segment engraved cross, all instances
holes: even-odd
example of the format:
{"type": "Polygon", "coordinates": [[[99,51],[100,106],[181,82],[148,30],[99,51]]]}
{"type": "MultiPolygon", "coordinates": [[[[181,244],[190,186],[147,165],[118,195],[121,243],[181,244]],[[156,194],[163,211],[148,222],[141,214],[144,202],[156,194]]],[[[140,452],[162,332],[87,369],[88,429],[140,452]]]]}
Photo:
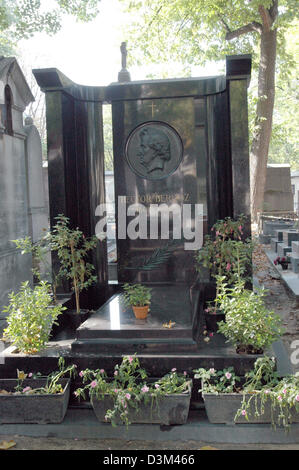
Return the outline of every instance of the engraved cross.
{"type": "Polygon", "coordinates": [[[151,103],[152,104],[147,105],[151,107],[152,115],[152,119],[154,117],[154,113],[156,106],[152,100],[151,103]]]}

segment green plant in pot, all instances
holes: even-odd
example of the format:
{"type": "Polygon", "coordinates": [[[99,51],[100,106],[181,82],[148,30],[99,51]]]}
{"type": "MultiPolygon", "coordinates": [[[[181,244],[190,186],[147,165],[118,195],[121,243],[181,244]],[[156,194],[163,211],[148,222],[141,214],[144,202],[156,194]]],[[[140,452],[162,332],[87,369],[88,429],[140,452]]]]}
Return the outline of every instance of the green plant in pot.
{"type": "Polygon", "coordinates": [[[139,360],[135,354],[131,356],[124,356],[121,363],[115,365],[113,377],[109,378],[104,369],[91,370],[87,369],[82,371],[78,374],[82,379],[83,385],[74,392],[76,397],[86,399],[88,395],[98,420],[102,422],[110,422],[114,426],[118,424],[145,423],[156,423],[168,425],[173,424],[184,424],[187,420],[190,403],[192,382],[187,377],[187,372],[179,373],[174,367],[169,373],[158,379],[150,379],[145,369],[140,366],[139,360]]]}
{"type": "MultiPolygon", "coordinates": [[[[80,292],[89,287],[96,281],[96,277],[94,273],[95,268],[87,259],[90,252],[96,247],[98,240],[95,236],[90,238],[86,238],[83,233],[78,228],[74,229],[70,228],[70,222],[68,218],[63,215],[60,215],[56,218],[57,222],[53,229],[51,235],[51,242],[52,250],[56,251],[60,262],[60,269],[58,274],[59,278],[63,278],[69,280],[73,291],[75,295],[75,304],[76,308],[75,312],[78,317],[81,316],[84,321],[87,312],[81,309],[80,304],[80,292]]],[[[74,312],[70,311],[68,313],[72,314],[74,312]]]]}
{"type": "Polygon", "coordinates": [[[224,282],[220,287],[221,306],[225,315],[225,321],[218,323],[218,331],[224,335],[235,347],[238,353],[249,354],[261,354],[266,350],[283,334],[282,321],[280,317],[272,311],[267,310],[264,302],[265,290],[260,288],[255,292],[245,288],[245,282],[240,279],[233,288],[228,287],[224,282]]]}
{"type": "Polygon", "coordinates": [[[28,281],[22,283],[21,287],[18,293],[11,292],[9,295],[10,302],[8,306],[4,307],[3,312],[8,315],[6,320],[8,325],[4,330],[4,338],[13,343],[21,353],[32,354],[37,352],[44,348],[49,339],[51,330],[58,317],[65,308],[60,305],[52,305],[52,299],[49,284],[43,281],[32,290],[28,281]]]}
{"type": "Polygon", "coordinates": [[[132,307],[134,314],[137,319],[144,319],[147,317],[151,300],[151,289],[141,284],[133,284],[125,283],[123,287],[124,291],[124,300],[126,305],[132,307]]]}
{"type": "Polygon", "coordinates": [[[244,225],[247,219],[241,215],[238,219],[234,220],[228,217],[223,220],[217,221],[211,229],[212,235],[206,235],[202,249],[197,252],[196,257],[196,268],[199,273],[202,273],[203,268],[208,268],[211,278],[215,279],[216,283],[216,291],[215,298],[207,302],[204,310],[207,328],[212,331],[218,331],[217,323],[225,318],[219,302],[215,300],[219,298],[219,286],[218,279],[223,279],[228,285],[232,285],[239,279],[248,280],[251,269],[253,246],[253,242],[249,239],[243,240],[244,236],[244,225]]]}
{"type": "Polygon", "coordinates": [[[201,368],[194,371],[194,379],[201,379],[201,387],[199,391],[202,395],[209,421],[213,423],[225,423],[229,424],[236,423],[272,423],[273,427],[281,425],[288,429],[293,421],[299,423],[299,373],[280,377],[276,369],[276,359],[265,355],[258,358],[255,362],[253,368],[242,377],[236,375],[233,366],[224,370],[206,369],[201,368]]]}
{"type": "Polygon", "coordinates": [[[36,373],[31,372],[25,373],[17,369],[17,379],[6,379],[0,378],[0,424],[5,423],[36,423],[41,424],[62,422],[66,413],[68,405],[70,393],[71,378],[76,376],[76,365],[65,366],[64,358],[60,357],[58,362],[59,370],[52,372],[47,376],[43,376],[40,372],[36,373]]]}

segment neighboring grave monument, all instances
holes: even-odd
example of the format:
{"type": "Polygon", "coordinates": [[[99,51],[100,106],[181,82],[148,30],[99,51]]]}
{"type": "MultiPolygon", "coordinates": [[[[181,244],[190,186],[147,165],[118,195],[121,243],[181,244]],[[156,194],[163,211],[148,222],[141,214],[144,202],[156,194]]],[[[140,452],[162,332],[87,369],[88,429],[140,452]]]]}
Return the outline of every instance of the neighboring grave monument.
{"type": "Polygon", "coordinates": [[[132,313],[124,308],[122,296],[119,292],[109,299],[106,246],[101,242],[93,256],[97,269],[99,293],[96,302],[104,305],[77,330],[77,340],[72,345],[73,350],[104,352],[132,352],[136,351],[172,352],[193,351],[197,350],[198,316],[203,285],[197,285],[194,264],[194,250],[200,248],[203,237],[217,220],[226,217],[248,216],[246,231],[250,235],[250,217],[247,92],[251,66],[251,56],[228,56],[226,66],[226,76],[182,79],[130,81],[121,74],[126,68],[126,48],[122,44],[122,69],[118,82],[105,87],[85,87],[72,82],[56,69],[33,70],[42,91],[46,92],[49,172],[50,209],[51,225],[58,213],[63,213],[88,236],[98,232],[98,236],[106,226],[103,222],[104,184],[102,109],[104,103],[112,103],[115,192],[117,231],[117,258],[119,289],[123,282],[142,282],[153,287],[151,311],[147,320],[136,321],[132,313]],[[171,321],[175,324],[174,328],[164,328],[171,321]]]}
{"type": "Polygon", "coordinates": [[[296,217],[293,206],[293,197],[291,183],[290,165],[286,164],[268,164],[267,166],[266,185],[264,195],[264,210],[260,215],[260,230],[259,239],[261,243],[270,244],[272,238],[275,239],[275,231],[278,230],[291,229],[295,223],[296,217]]]}
{"type": "MultiPolygon", "coordinates": [[[[31,265],[31,255],[22,255],[11,240],[30,235],[30,217],[28,211],[28,191],[32,191],[29,187],[26,160],[26,141],[27,137],[26,128],[23,124],[23,112],[30,102],[35,100],[15,57],[0,57],[0,217],[1,221],[0,228],[0,315],[3,306],[8,304],[8,295],[12,290],[17,291],[22,281],[32,280],[31,265]]],[[[34,157],[30,150],[30,159],[34,157]]]]}
{"type": "Polygon", "coordinates": [[[264,212],[271,213],[293,212],[294,209],[293,204],[293,197],[291,185],[291,180],[290,165],[286,164],[268,164],[267,166],[266,183],[264,195],[264,212]]]}

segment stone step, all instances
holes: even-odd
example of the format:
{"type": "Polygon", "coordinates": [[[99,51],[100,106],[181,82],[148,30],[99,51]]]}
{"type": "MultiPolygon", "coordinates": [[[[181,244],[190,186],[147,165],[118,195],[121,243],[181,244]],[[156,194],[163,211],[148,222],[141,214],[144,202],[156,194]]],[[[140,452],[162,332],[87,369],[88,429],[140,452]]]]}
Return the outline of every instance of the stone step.
{"type": "Polygon", "coordinates": [[[72,344],[71,348],[74,353],[82,352],[87,353],[116,353],[131,354],[143,352],[154,353],[183,353],[198,352],[199,348],[197,343],[193,340],[188,338],[174,338],[171,342],[164,338],[153,338],[149,339],[137,338],[130,338],[130,340],[120,339],[97,339],[75,340],[72,344]]]}
{"type": "Polygon", "coordinates": [[[295,230],[286,230],[284,231],[283,232],[283,239],[284,243],[288,246],[291,246],[292,242],[295,241],[299,241],[299,232],[295,230]]]}
{"type": "Polygon", "coordinates": [[[283,243],[279,243],[277,249],[277,253],[279,257],[286,257],[292,250],[291,246],[289,246],[283,243]]]}

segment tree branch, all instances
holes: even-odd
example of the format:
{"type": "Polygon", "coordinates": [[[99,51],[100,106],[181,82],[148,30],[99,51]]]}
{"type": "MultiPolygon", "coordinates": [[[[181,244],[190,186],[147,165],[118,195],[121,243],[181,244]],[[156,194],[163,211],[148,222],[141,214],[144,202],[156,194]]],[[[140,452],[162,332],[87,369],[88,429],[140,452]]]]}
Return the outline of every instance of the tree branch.
{"type": "Polygon", "coordinates": [[[220,14],[218,15],[225,28],[228,33],[232,32],[231,31],[231,30],[228,25],[220,14]]]}
{"type": "Polygon", "coordinates": [[[241,27],[236,30],[228,32],[225,37],[227,39],[225,40],[230,40],[253,31],[260,33],[262,32],[262,26],[260,23],[253,21],[253,22],[241,27]]]}
{"type": "Polygon", "coordinates": [[[269,32],[271,28],[272,24],[272,19],[267,9],[261,5],[260,4],[258,8],[263,24],[263,25],[266,31],[269,32]]]}

